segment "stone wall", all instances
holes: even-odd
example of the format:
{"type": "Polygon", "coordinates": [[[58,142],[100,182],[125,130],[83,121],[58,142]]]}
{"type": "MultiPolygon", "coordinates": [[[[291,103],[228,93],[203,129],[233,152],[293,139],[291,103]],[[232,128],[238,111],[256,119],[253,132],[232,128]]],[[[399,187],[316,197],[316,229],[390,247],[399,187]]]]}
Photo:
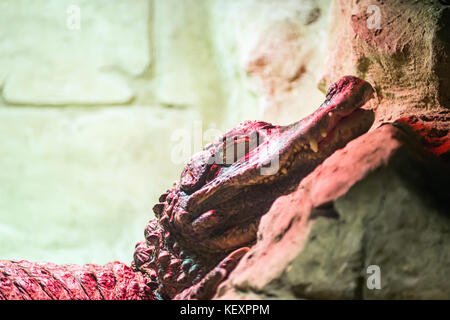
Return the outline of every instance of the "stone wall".
{"type": "Polygon", "coordinates": [[[328,46],[328,55],[320,85],[324,89],[343,74],[352,74],[370,81],[378,93],[375,105],[378,121],[391,121],[403,115],[441,109],[450,107],[450,79],[448,75],[450,68],[450,5],[443,5],[444,1],[405,1],[397,0],[387,1],[365,0],[333,1],[328,46]]]}

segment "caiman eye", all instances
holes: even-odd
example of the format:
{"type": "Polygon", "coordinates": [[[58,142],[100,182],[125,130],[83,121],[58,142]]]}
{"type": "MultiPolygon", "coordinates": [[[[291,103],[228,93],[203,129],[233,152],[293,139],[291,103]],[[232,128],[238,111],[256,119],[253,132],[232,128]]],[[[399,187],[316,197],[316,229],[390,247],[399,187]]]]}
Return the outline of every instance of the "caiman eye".
{"type": "Polygon", "coordinates": [[[185,167],[181,175],[180,181],[181,189],[187,193],[191,193],[199,189],[205,182],[206,177],[208,174],[212,161],[211,162],[212,157],[211,152],[206,150],[193,155],[185,167]]]}

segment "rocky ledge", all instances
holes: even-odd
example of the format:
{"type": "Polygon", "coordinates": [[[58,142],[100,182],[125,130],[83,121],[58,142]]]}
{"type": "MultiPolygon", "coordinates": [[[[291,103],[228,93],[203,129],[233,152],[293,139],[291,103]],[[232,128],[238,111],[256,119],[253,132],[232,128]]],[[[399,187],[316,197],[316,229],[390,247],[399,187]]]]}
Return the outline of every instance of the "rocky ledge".
{"type": "Polygon", "coordinates": [[[425,118],[410,117],[401,119],[393,124],[385,124],[351,142],[344,148],[334,153],[300,183],[295,192],[277,199],[269,211],[262,219],[259,227],[257,243],[244,257],[228,279],[220,287],[215,298],[222,299],[450,299],[450,281],[447,274],[450,269],[450,205],[448,201],[450,174],[448,163],[442,160],[448,159],[448,130],[427,127],[425,118]]]}

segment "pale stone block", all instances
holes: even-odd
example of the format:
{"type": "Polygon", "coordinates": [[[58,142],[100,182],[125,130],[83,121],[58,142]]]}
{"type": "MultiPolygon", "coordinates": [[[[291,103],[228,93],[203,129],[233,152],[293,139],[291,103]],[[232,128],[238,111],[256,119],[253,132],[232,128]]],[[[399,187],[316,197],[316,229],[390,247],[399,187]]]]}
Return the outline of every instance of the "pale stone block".
{"type": "Polygon", "coordinates": [[[5,259],[27,259],[33,261],[50,261],[58,263],[104,263],[114,260],[131,261],[135,243],[142,238],[145,224],[153,215],[152,208],[158,197],[178,179],[183,165],[182,160],[175,163],[170,155],[179,142],[173,136],[175,128],[191,135],[194,121],[199,118],[199,114],[193,111],[166,110],[156,107],[116,107],[98,108],[52,108],[0,107],[1,137],[0,148],[0,258],[5,259]]]}
{"type": "Polygon", "coordinates": [[[91,1],[75,0],[15,0],[13,1],[0,1],[0,68],[5,79],[5,97],[8,103],[31,104],[112,104],[129,102],[133,94],[127,85],[128,78],[143,73],[150,64],[149,15],[150,11],[149,2],[145,0],[126,1],[122,0],[112,1],[99,0],[91,1]],[[79,20],[70,9],[72,5],[79,9],[79,20]]]}
{"type": "Polygon", "coordinates": [[[3,96],[6,102],[12,104],[47,105],[84,104],[88,105],[111,104],[123,104],[128,102],[133,98],[134,94],[122,77],[94,72],[87,70],[81,72],[72,70],[67,72],[59,72],[55,69],[51,70],[43,70],[39,66],[37,69],[17,71],[8,78],[3,91],[3,96]]]}
{"type": "Polygon", "coordinates": [[[213,110],[207,116],[218,118],[217,113],[226,101],[222,95],[222,86],[220,74],[220,61],[217,61],[211,41],[215,35],[211,31],[210,26],[211,20],[209,7],[211,2],[206,0],[187,0],[183,1],[173,0],[153,1],[154,9],[154,24],[153,38],[155,47],[156,94],[159,102],[166,104],[196,106],[213,110]]]}
{"type": "Polygon", "coordinates": [[[324,59],[330,1],[299,1],[293,0],[283,1],[282,5],[275,1],[262,1],[252,0],[234,1],[216,0],[213,7],[215,43],[222,62],[226,64],[224,72],[233,89],[232,92],[239,97],[240,102],[246,101],[245,108],[229,103],[231,113],[236,112],[240,118],[260,119],[279,124],[287,124],[306,116],[317,108],[324,99],[324,93],[318,89],[324,59]],[[255,102],[248,98],[244,101],[246,94],[241,91],[246,90],[253,93],[255,102]]]}

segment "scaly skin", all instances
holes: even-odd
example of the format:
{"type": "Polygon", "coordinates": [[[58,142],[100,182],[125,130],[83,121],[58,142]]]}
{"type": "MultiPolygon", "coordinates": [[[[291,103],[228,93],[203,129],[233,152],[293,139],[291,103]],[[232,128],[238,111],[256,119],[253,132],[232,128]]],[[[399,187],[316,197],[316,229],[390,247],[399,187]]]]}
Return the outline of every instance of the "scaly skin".
{"type": "Polygon", "coordinates": [[[104,266],[88,264],[82,266],[74,265],[58,265],[50,263],[31,263],[24,260],[18,261],[0,261],[0,300],[145,300],[154,299],[153,294],[145,282],[142,274],[119,262],[111,262],[104,266]]]}
{"type": "Polygon", "coordinates": [[[145,240],[137,244],[131,269],[117,262],[102,267],[94,265],[76,266],[59,266],[47,264],[35,264],[24,261],[17,262],[0,261],[0,299],[156,299],[210,299],[215,293],[218,285],[225,279],[256,240],[257,227],[261,216],[267,212],[275,199],[292,191],[304,177],[337,149],[344,147],[346,143],[367,131],[373,122],[373,112],[360,109],[373,95],[373,89],[366,81],[350,76],[341,79],[329,89],[325,102],[310,116],[289,126],[275,126],[265,122],[248,121],[231,130],[191,158],[175,185],[160,197],[159,202],[153,209],[157,218],[151,220],[145,230],[145,240]],[[116,273],[115,269],[128,271],[116,273]]]}

